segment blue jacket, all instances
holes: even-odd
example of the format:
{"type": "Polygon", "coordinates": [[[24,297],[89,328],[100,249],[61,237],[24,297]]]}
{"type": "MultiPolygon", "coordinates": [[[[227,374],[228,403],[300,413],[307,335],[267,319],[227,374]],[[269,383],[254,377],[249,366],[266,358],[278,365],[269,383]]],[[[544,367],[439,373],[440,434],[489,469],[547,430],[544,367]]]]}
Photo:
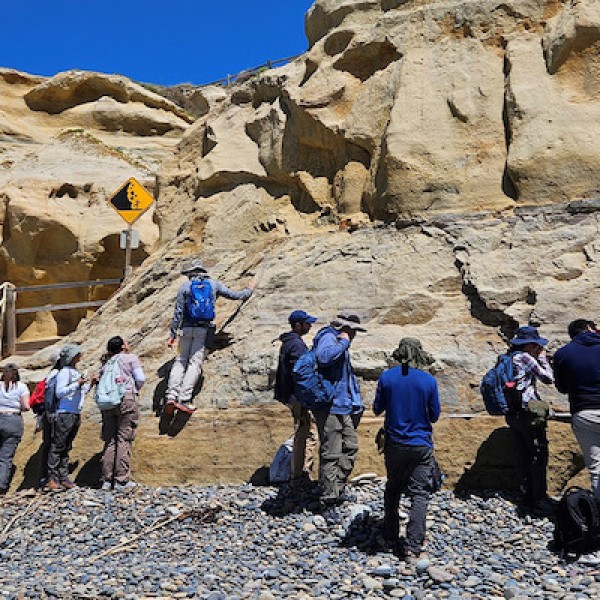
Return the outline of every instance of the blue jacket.
{"type": "Polygon", "coordinates": [[[223,296],[229,299],[236,300],[245,300],[251,296],[253,291],[250,287],[238,292],[230,289],[220,282],[203,276],[195,276],[180,285],[178,292],[174,312],[174,316],[171,325],[170,331],[172,339],[176,337],[178,329],[198,326],[198,324],[189,322],[186,317],[185,306],[189,295],[191,291],[191,282],[193,278],[199,280],[208,279],[211,287],[214,304],[218,296],[223,296]]]}
{"type": "Polygon", "coordinates": [[[417,369],[399,366],[385,371],[381,376],[379,380],[373,409],[375,414],[379,415],[385,412],[385,428],[388,439],[394,443],[411,446],[427,446],[433,448],[432,429],[432,423],[437,421],[441,411],[436,380],[432,375],[417,369]]]}
{"type": "Polygon", "coordinates": [[[299,334],[293,331],[289,331],[281,335],[279,339],[282,343],[280,350],[276,375],[274,393],[275,399],[288,405],[293,399],[294,384],[292,374],[294,365],[298,358],[308,350],[307,346],[299,334]]]}
{"type": "Polygon", "coordinates": [[[313,343],[320,372],[332,385],[334,391],[330,414],[343,415],[362,413],[364,409],[359,384],[351,365],[349,350],[350,341],[338,337],[339,333],[335,328],[330,326],[322,329],[316,334],[313,343]]]}
{"type": "Polygon", "coordinates": [[[554,356],[553,363],[556,387],[560,392],[568,394],[571,413],[573,414],[583,410],[600,410],[600,334],[593,332],[585,331],[576,336],[572,341],[558,350],[554,356]]]}

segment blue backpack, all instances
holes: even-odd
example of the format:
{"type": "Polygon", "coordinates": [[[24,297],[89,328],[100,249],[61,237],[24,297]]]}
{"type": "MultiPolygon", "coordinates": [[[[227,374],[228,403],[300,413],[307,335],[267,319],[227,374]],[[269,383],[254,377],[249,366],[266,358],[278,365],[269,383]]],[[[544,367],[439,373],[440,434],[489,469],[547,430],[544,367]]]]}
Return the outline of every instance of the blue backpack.
{"type": "Polygon", "coordinates": [[[304,408],[317,410],[325,408],[333,401],[333,386],[319,371],[315,350],[314,348],[307,351],[299,357],[294,366],[292,374],[294,385],[294,394],[304,408]]]}
{"type": "Polygon", "coordinates": [[[512,360],[514,353],[499,355],[496,364],[496,365],[485,374],[481,382],[480,389],[487,412],[492,416],[506,415],[511,407],[511,401],[510,394],[516,394],[512,360]]]}
{"type": "Polygon", "coordinates": [[[208,279],[192,280],[189,295],[187,296],[186,307],[185,306],[187,319],[193,323],[206,322],[212,321],[215,317],[214,301],[213,296],[212,287],[208,279]]]}

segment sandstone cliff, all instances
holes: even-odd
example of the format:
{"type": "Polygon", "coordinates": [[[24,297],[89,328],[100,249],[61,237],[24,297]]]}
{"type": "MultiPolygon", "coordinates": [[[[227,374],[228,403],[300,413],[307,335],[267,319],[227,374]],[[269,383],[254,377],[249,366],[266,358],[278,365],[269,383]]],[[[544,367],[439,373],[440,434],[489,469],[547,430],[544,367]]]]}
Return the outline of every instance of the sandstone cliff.
{"type": "MultiPolygon", "coordinates": [[[[554,348],[566,340],[566,326],[573,317],[599,315],[598,173],[600,165],[600,1],[534,1],[318,0],[306,16],[309,51],[287,66],[262,73],[208,103],[171,152],[165,154],[157,176],[159,247],[109,303],[71,336],[84,342],[87,362],[97,361],[103,341],[117,332],[129,337],[151,375],[143,403],[148,413],[161,395],[171,356],[164,346],[182,263],[191,256],[199,256],[223,282],[235,288],[256,274],[259,288],[222,333],[205,366],[205,382],[196,404],[224,408],[270,401],[278,337],[292,308],[308,308],[325,323],[341,308],[355,310],[367,320],[370,332],[354,341],[352,352],[368,402],[372,399],[374,382],[401,336],[419,336],[434,356],[445,411],[481,411],[478,383],[518,324],[538,322],[554,348]]],[[[223,323],[237,307],[224,301],[218,305],[218,323],[223,323]]],[[[23,364],[31,372],[47,364],[44,352],[23,364]]],[[[564,408],[564,399],[550,390],[547,395],[564,408]]]]}
{"type": "MultiPolygon", "coordinates": [[[[0,220],[3,224],[0,245],[0,280],[23,285],[122,277],[124,255],[118,246],[118,234],[126,225],[106,203],[106,198],[130,177],[135,177],[153,191],[155,184],[155,173],[161,159],[173,149],[191,119],[180,107],[122,77],[76,71],[70,71],[47,79],[0,68],[0,220]]],[[[85,310],[44,312],[19,316],[18,329],[21,339],[67,334],[75,329],[85,310]]],[[[113,290],[97,289],[91,292],[80,288],[38,294],[24,293],[19,300],[20,307],[104,298],[113,290]]],[[[141,235],[141,247],[133,253],[134,264],[140,264],[156,246],[159,232],[150,213],[135,224],[141,235]]]]}

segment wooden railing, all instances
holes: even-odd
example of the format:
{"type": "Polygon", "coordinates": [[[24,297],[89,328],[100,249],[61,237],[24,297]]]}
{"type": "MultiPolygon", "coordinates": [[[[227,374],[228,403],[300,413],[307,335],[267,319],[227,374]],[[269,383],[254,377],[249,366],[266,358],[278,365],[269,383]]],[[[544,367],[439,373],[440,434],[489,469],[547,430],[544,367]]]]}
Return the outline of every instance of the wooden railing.
{"type": "Polygon", "coordinates": [[[105,304],[107,300],[101,300],[54,304],[17,308],[17,297],[19,293],[27,293],[75,288],[89,288],[99,286],[117,286],[122,283],[122,279],[104,279],[87,281],[21,286],[16,286],[9,282],[1,283],[0,288],[0,335],[2,356],[9,356],[15,353],[16,348],[17,330],[16,319],[17,315],[62,310],[89,308],[97,308],[105,304]]]}
{"type": "Polygon", "coordinates": [[[229,74],[225,77],[215,81],[195,86],[200,88],[215,85],[219,85],[224,87],[228,87],[237,83],[241,83],[261,72],[287,64],[296,58],[301,55],[296,55],[271,61],[270,59],[262,65],[242,71],[236,74],[232,75],[229,74]]]}

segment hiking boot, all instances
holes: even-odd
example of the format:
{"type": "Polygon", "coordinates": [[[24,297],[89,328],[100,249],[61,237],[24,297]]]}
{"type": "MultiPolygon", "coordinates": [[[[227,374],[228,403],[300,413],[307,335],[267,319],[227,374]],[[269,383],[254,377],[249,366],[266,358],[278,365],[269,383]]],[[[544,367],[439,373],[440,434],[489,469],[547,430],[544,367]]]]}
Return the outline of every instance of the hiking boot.
{"type": "Polygon", "coordinates": [[[59,492],[64,490],[63,486],[55,480],[51,479],[45,483],[45,484],[42,491],[47,492],[59,492]]]}
{"type": "Polygon", "coordinates": [[[67,490],[76,488],[78,486],[68,478],[64,478],[66,479],[61,480],[60,484],[67,490]]]}
{"type": "Polygon", "coordinates": [[[114,487],[115,491],[125,491],[138,487],[137,483],[133,481],[128,481],[123,483],[115,482],[115,483],[114,487]]]}
{"type": "Polygon", "coordinates": [[[112,483],[109,481],[105,481],[102,483],[101,490],[104,491],[111,491],[112,489],[112,483]]]}

